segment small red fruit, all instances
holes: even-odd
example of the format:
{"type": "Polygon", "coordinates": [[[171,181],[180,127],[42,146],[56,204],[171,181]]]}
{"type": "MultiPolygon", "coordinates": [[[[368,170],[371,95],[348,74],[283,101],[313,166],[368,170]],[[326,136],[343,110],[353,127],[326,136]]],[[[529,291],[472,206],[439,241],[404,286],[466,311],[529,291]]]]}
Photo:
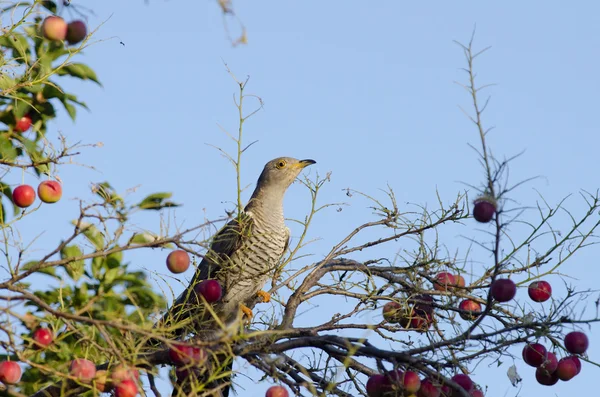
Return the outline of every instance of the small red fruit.
{"type": "Polygon", "coordinates": [[[483,197],[477,199],[474,203],[473,216],[477,221],[482,223],[486,223],[492,220],[494,215],[496,211],[496,206],[492,199],[483,197]]]}
{"type": "Polygon", "coordinates": [[[79,20],[75,20],[77,21],[70,22],[67,26],[66,40],[71,44],[76,44],[82,41],[86,36],[87,32],[87,28],[84,22],[79,20]]]}
{"type": "Polygon", "coordinates": [[[485,397],[483,391],[479,389],[474,389],[471,393],[471,397],[485,397]]]}
{"type": "Polygon", "coordinates": [[[466,320],[474,320],[478,317],[482,310],[481,305],[477,302],[468,299],[460,302],[459,307],[460,310],[464,310],[460,314],[461,317],[466,320]]]}
{"type": "Polygon", "coordinates": [[[474,384],[468,375],[462,374],[458,374],[454,376],[451,379],[460,386],[466,391],[470,393],[472,390],[474,386],[474,384]]]}
{"type": "Polygon", "coordinates": [[[558,363],[556,370],[556,374],[561,381],[567,381],[575,377],[578,373],[576,362],[567,357],[561,359],[558,363]]]}
{"type": "Polygon", "coordinates": [[[47,328],[43,327],[35,330],[33,336],[34,345],[39,348],[43,348],[48,346],[52,343],[53,339],[53,334],[51,330],[47,328]]]}
{"type": "Polygon", "coordinates": [[[46,203],[54,203],[59,201],[62,195],[62,189],[61,184],[56,181],[51,181],[47,180],[40,183],[37,190],[40,200],[46,203]]]}
{"type": "Polygon", "coordinates": [[[540,367],[544,369],[550,373],[554,372],[557,368],[558,364],[558,362],[557,358],[555,354],[551,352],[547,352],[547,357],[540,367]]]}
{"type": "Polygon", "coordinates": [[[70,374],[75,377],[80,381],[84,383],[90,383],[94,378],[96,374],[96,368],[93,362],[86,359],[80,358],[72,360],[70,367],[70,374]]]}
{"type": "Polygon", "coordinates": [[[589,343],[587,336],[583,333],[578,331],[573,331],[566,335],[564,341],[565,347],[570,353],[575,354],[582,354],[588,349],[589,343]]]}
{"type": "Polygon", "coordinates": [[[542,385],[548,386],[552,386],[558,382],[558,377],[556,372],[550,373],[544,369],[540,368],[538,368],[535,373],[536,380],[542,385]]]}
{"type": "Polygon", "coordinates": [[[183,250],[177,250],[170,253],[167,257],[166,261],[167,267],[171,272],[176,274],[184,272],[188,269],[190,264],[190,260],[189,256],[187,252],[183,250]]]}
{"type": "Polygon", "coordinates": [[[425,379],[421,381],[421,386],[417,394],[417,397],[440,397],[441,393],[440,387],[435,386],[429,379],[425,379]]]}
{"type": "Polygon", "coordinates": [[[139,371],[133,367],[130,367],[123,364],[119,364],[111,370],[111,374],[110,379],[113,384],[117,384],[127,379],[130,379],[135,381],[139,380],[140,376],[139,371]]]}
{"type": "Polygon", "coordinates": [[[196,293],[203,296],[205,300],[209,303],[213,303],[219,301],[221,298],[222,293],[222,289],[220,283],[216,280],[212,279],[210,280],[205,280],[198,284],[195,288],[196,293]]]}
{"type": "Polygon", "coordinates": [[[5,384],[14,384],[18,383],[21,377],[22,372],[20,367],[18,363],[13,361],[4,361],[0,363],[0,381],[5,384]]]}
{"type": "Polygon", "coordinates": [[[512,280],[508,279],[496,279],[492,284],[490,290],[492,296],[496,301],[501,302],[507,302],[514,298],[516,294],[516,285],[512,280]]]}
{"type": "Polygon", "coordinates": [[[174,364],[180,366],[192,364],[196,366],[202,364],[206,360],[207,356],[206,352],[202,348],[198,347],[185,345],[181,344],[177,344],[169,349],[169,357],[174,364]]]}
{"type": "Polygon", "coordinates": [[[454,275],[455,281],[455,286],[460,287],[465,287],[466,283],[464,277],[460,275],[454,275]]]}
{"type": "Polygon", "coordinates": [[[277,386],[273,386],[268,389],[265,395],[267,397],[289,397],[289,394],[287,390],[282,386],[276,385],[277,386]]]}
{"type": "Polygon", "coordinates": [[[386,379],[384,375],[380,374],[376,374],[369,377],[366,386],[367,397],[382,397],[384,392],[384,384],[386,379]]]}
{"type": "Polygon", "coordinates": [[[138,393],[138,389],[137,385],[135,381],[131,379],[126,379],[117,385],[116,384],[115,393],[115,397],[135,397],[138,393]]]}
{"type": "Polygon", "coordinates": [[[412,371],[407,371],[403,374],[402,383],[403,389],[405,390],[406,394],[415,393],[420,389],[421,385],[421,381],[418,374],[412,371]]]}
{"type": "Polygon", "coordinates": [[[24,116],[17,120],[15,126],[15,130],[20,133],[27,132],[25,131],[29,130],[32,124],[32,120],[30,116],[28,115],[24,115],[24,116]]]}
{"type": "Polygon", "coordinates": [[[551,285],[545,281],[534,281],[529,285],[528,290],[529,297],[536,302],[545,302],[551,297],[552,291],[551,285]]]}
{"type": "Polygon", "coordinates": [[[445,272],[441,272],[436,275],[433,285],[434,290],[441,291],[446,291],[450,287],[455,285],[456,283],[455,277],[451,273],[445,272]]]}
{"type": "Polygon", "coordinates": [[[538,343],[532,343],[534,344],[529,344],[525,346],[522,352],[522,355],[524,362],[533,367],[539,367],[546,361],[547,357],[547,352],[546,348],[542,345],[538,343]]]}
{"type": "Polygon", "coordinates": [[[96,372],[96,375],[94,381],[95,389],[100,392],[106,392],[110,391],[111,388],[109,383],[108,372],[105,370],[100,370],[96,372]]]}
{"type": "Polygon", "coordinates": [[[14,204],[21,208],[25,208],[30,206],[35,200],[36,195],[34,189],[29,185],[20,185],[14,189],[12,195],[14,204]]]}
{"type": "Polygon", "coordinates": [[[568,356],[567,358],[573,361],[575,364],[577,368],[577,374],[579,374],[581,370],[581,363],[580,359],[576,356],[568,356]]]}
{"type": "Polygon", "coordinates": [[[43,21],[41,29],[43,34],[46,39],[54,41],[64,40],[67,34],[67,25],[63,18],[56,16],[49,16],[43,21]]]}

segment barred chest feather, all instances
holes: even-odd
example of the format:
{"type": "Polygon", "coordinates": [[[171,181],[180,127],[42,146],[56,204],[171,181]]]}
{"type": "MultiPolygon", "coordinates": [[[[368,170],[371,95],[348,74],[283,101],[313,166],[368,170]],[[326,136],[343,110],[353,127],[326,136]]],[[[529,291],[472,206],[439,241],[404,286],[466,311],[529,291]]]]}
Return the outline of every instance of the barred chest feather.
{"type": "Polygon", "coordinates": [[[229,260],[230,271],[224,272],[224,277],[221,281],[224,288],[224,296],[222,297],[223,313],[236,313],[240,303],[245,302],[256,296],[257,292],[262,289],[268,280],[269,276],[278,264],[284,252],[288,237],[288,233],[282,213],[262,213],[259,208],[247,213],[253,218],[252,232],[244,239],[244,244],[229,260]]]}

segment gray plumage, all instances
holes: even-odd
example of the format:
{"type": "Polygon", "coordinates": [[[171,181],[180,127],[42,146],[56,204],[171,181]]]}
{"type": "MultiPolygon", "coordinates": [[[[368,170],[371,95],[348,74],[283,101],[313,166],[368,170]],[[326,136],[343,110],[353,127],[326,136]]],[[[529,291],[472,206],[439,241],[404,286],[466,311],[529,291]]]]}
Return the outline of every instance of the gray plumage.
{"type": "MultiPolygon", "coordinates": [[[[220,301],[212,304],[211,308],[223,324],[228,325],[239,317],[239,308],[243,305],[251,307],[258,293],[268,281],[269,275],[277,266],[287,247],[289,236],[289,231],[284,223],[283,204],[284,194],[303,168],[316,162],[312,160],[299,160],[287,157],[281,157],[270,161],[265,165],[250,200],[240,215],[222,228],[214,237],[210,248],[201,262],[190,285],[176,300],[167,314],[163,318],[162,325],[173,325],[192,317],[191,327],[180,329],[175,333],[177,337],[190,333],[199,335],[205,340],[215,336],[219,328],[206,309],[199,312],[195,294],[193,290],[196,285],[205,279],[218,279],[223,289],[223,295],[220,301]]],[[[225,387],[214,396],[228,396],[228,387],[225,387]]]]}

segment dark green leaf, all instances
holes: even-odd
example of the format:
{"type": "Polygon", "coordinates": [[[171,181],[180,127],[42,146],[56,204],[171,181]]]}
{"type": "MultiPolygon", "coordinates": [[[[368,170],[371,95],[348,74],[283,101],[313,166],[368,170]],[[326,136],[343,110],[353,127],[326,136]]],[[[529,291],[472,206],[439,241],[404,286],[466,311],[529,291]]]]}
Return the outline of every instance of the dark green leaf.
{"type": "Polygon", "coordinates": [[[17,149],[13,146],[12,142],[7,138],[6,134],[0,134],[0,158],[7,160],[15,160],[18,155],[17,149]]]}
{"type": "MultiPolygon", "coordinates": [[[[75,260],[68,263],[64,266],[67,272],[72,279],[76,281],[83,275],[84,271],[84,261],[80,259],[79,260],[75,260]]],[[[61,259],[65,259],[81,257],[83,254],[80,248],[76,245],[71,245],[63,248],[60,253],[61,255],[61,259]]]]}
{"type": "Polygon", "coordinates": [[[156,240],[158,237],[150,233],[146,232],[147,233],[137,233],[132,236],[129,241],[129,244],[143,244],[150,243],[156,240]]]}
{"type": "Polygon", "coordinates": [[[40,4],[53,14],[55,14],[57,11],[57,6],[55,2],[53,1],[45,0],[40,2],[40,4]]]}
{"type": "MultiPolygon", "coordinates": [[[[58,279],[60,279],[56,274],[56,272],[55,267],[45,267],[36,271],[38,273],[46,274],[58,279]]],[[[30,261],[21,266],[22,271],[23,270],[29,270],[34,267],[40,262],[36,261],[30,261]]]]}
{"type": "Polygon", "coordinates": [[[30,112],[31,108],[31,97],[23,94],[19,94],[15,99],[14,107],[13,112],[15,116],[16,120],[18,120],[25,115],[30,112]]]}
{"type": "Polygon", "coordinates": [[[89,79],[95,82],[100,85],[101,85],[94,71],[88,66],[84,64],[80,63],[71,63],[61,68],[57,73],[59,75],[68,75],[85,80],[89,79]]]}
{"type": "MultiPolygon", "coordinates": [[[[82,230],[84,235],[94,246],[98,250],[102,250],[104,247],[104,237],[93,224],[82,224],[80,226],[82,230]]],[[[71,221],[75,225],[78,221],[71,221]]]]}
{"type": "Polygon", "coordinates": [[[141,209],[145,209],[158,210],[167,207],[176,207],[180,205],[169,201],[164,201],[169,198],[172,197],[172,193],[162,192],[161,193],[157,193],[149,195],[140,202],[135,206],[141,209]]]}

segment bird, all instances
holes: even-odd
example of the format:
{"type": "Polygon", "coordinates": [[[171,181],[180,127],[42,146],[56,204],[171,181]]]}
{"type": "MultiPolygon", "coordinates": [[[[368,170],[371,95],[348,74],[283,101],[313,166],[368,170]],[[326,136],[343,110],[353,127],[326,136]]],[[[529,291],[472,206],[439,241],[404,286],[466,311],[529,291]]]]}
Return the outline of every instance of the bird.
{"type": "MultiPolygon", "coordinates": [[[[251,308],[259,297],[264,302],[270,301],[270,295],[262,290],[287,249],[291,233],[284,222],[283,201],[286,191],[304,168],[317,162],[311,159],[300,160],[289,157],[278,157],[266,163],[258,179],[254,192],[244,209],[213,236],[210,247],[199,264],[191,282],[181,295],[176,299],[162,319],[161,326],[172,326],[176,329],[175,336],[181,337],[187,334],[201,335],[203,340],[214,338],[219,331],[233,323],[243,314],[248,322],[254,316],[251,308]],[[194,291],[195,286],[207,279],[216,279],[222,287],[222,296],[220,300],[211,304],[210,310],[202,310],[194,291]],[[177,328],[177,324],[188,319],[185,327],[177,328]]],[[[213,396],[228,397],[230,380],[226,377],[210,385],[218,389],[213,396]]],[[[226,367],[231,367],[231,357],[226,367]]]]}

